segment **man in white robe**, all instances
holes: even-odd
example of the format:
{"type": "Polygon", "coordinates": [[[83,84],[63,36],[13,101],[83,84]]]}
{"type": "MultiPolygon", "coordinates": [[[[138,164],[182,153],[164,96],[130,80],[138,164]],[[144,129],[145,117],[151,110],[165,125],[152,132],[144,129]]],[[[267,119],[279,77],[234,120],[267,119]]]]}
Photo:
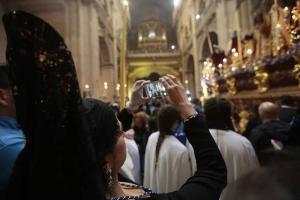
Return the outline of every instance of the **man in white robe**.
{"type": "MultiPolygon", "coordinates": [[[[231,118],[232,107],[230,102],[223,98],[211,98],[206,101],[204,105],[204,111],[208,128],[218,147],[226,164],[227,170],[227,185],[231,184],[231,183],[250,172],[254,170],[259,166],[255,151],[252,145],[248,139],[237,133],[233,131],[233,127],[232,123],[231,118]]],[[[226,187],[222,194],[220,200],[222,197],[226,192],[226,187]]]]}
{"type": "Polygon", "coordinates": [[[191,177],[196,170],[196,164],[194,155],[192,147],[189,143],[185,147],[174,135],[167,135],[164,140],[161,146],[157,164],[155,153],[158,139],[159,135],[159,132],[156,132],[150,135],[146,148],[145,159],[144,182],[144,186],[151,189],[155,192],[162,193],[171,192],[179,189],[189,177],[191,177]]]}
{"type": "Polygon", "coordinates": [[[248,139],[233,131],[229,130],[208,129],[216,142],[225,162],[227,167],[227,183],[228,185],[236,180],[240,177],[250,172],[255,169],[258,165],[258,161],[254,150],[251,144],[248,139]]]}

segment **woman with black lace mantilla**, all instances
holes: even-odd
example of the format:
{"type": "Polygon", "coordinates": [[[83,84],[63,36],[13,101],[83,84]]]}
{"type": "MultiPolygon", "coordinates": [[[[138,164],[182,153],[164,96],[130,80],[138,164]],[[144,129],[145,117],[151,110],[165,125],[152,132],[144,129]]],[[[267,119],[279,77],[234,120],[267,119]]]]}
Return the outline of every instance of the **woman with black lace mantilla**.
{"type": "MultiPolygon", "coordinates": [[[[184,88],[178,80],[172,75],[163,76],[161,80],[167,89],[171,104],[178,108],[185,123],[185,131],[190,142],[194,149],[197,165],[197,171],[179,190],[164,194],[156,194],[141,186],[131,183],[119,183],[117,174],[125,159],[126,154],[122,128],[117,118],[112,110],[102,102],[94,99],[81,99],[74,63],[71,54],[67,49],[63,39],[49,24],[34,16],[21,11],[14,11],[5,15],[3,19],[8,41],[7,54],[7,60],[11,68],[12,78],[16,87],[16,99],[17,117],[26,136],[27,142],[16,163],[15,167],[7,193],[7,199],[80,199],[84,200],[117,199],[144,199],[175,200],[184,199],[191,200],[195,199],[211,200],[218,199],[226,183],[226,167],[218,149],[203,121],[203,117],[197,113],[187,99],[184,88]]],[[[135,84],[129,109],[134,109],[147,100],[142,97],[141,90],[146,81],[140,81],[135,84]]]]}

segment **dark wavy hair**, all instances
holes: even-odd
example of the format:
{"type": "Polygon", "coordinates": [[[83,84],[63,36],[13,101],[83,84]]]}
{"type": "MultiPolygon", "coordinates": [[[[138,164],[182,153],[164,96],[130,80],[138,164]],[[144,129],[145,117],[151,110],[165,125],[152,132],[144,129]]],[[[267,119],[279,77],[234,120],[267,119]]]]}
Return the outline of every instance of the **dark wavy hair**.
{"type": "Polygon", "coordinates": [[[172,135],[173,133],[173,129],[172,131],[173,126],[176,121],[178,122],[182,119],[181,118],[180,112],[174,107],[169,105],[161,108],[158,115],[158,123],[159,137],[157,142],[155,154],[156,158],[156,163],[155,161],[156,165],[158,161],[159,152],[162,144],[164,140],[167,135],[172,135]]]}
{"type": "MultiPolygon", "coordinates": [[[[112,153],[115,147],[118,138],[120,134],[120,127],[118,122],[117,117],[114,111],[110,106],[103,102],[99,100],[93,99],[87,98],[89,99],[83,99],[84,115],[86,118],[88,123],[88,127],[90,130],[91,138],[95,151],[96,157],[100,158],[99,159],[99,163],[102,163],[102,168],[105,166],[106,162],[104,158],[106,154],[112,153]]],[[[107,177],[105,175],[102,169],[102,177],[103,177],[106,189],[107,189],[108,183],[107,177]]]]}

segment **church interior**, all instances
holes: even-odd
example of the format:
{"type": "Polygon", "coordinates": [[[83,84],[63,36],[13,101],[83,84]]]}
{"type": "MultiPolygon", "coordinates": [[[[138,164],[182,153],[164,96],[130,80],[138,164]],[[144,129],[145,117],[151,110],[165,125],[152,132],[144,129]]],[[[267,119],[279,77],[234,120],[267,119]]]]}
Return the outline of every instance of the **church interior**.
{"type": "Polygon", "coordinates": [[[300,200],[300,164],[300,0],[0,0],[0,200],[48,199],[113,200],[142,200],[146,199],[167,200],[267,200],[300,200]]]}
{"type": "MultiPolygon", "coordinates": [[[[277,101],[280,96],[289,95],[299,98],[300,74],[300,49],[299,45],[300,37],[300,1],[259,0],[110,0],[0,0],[0,16],[11,9],[23,10],[39,16],[56,28],[63,37],[74,58],[83,96],[96,98],[108,102],[116,102],[123,106],[130,95],[133,83],[140,79],[158,80],[161,75],[171,74],[177,77],[184,85],[190,99],[196,98],[202,101],[210,97],[219,96],[228,98],[235,104],[236,116],[241,121],[249,116],[249,111],[260,102],[267,100],[277,101]]],[[[5,63],[6,36],[2,24],[0,24],[0,63],[5,63]]]]}

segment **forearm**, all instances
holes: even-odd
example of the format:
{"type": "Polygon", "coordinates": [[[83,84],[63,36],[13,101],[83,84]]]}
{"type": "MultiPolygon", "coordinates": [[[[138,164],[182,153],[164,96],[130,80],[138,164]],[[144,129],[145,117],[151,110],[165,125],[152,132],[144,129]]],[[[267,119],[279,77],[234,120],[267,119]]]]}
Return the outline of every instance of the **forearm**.
{"type": "Polygon", "coordinates": [[[198,168],[207,166],[208,168],[209,162],[206,161],[214,160],[218,161],[220,165],[225,165],[222,157],[216,144],[204,122],[204,116],[199,114],[194,118],[184,123],[185,127],[184,128],[187,135],[187,137],[194,149],[197,162],[198,168]]]}
{"type": "Polygon", "coordinates": [[[197,165],[197,171],[194,177],[197,178],[197,181],[206,181],[210,188],[217,192],[221,192],[223,188],[226,184],[227,178],[227,171],[225,163],[218,148],[204,122],[204,116],[199,115],[185,123],[185,132],[187,135],[187,137],[194,149],[195,156],[197,165]]]}
{"type": "Polygon", "coordinates": [[[173,106],[176,106],[180,112],[182,117],[185,121],[185,132],[189,141],[193,147],[197,165],[197,172],[191,177],[187,181],[179,190],[171,193],[157,195],[155,199],[165,200],[163,199],[173,200],[178,199],[183,200],[205,199],[218,200],[222,191],[226,184],[227,176],[227,172],[225,164],[216,144],[210,134],[204,123],[203,117],[199,115],[194,115],[197,113],[190,102],[189,102],[185,92],[185,89],[179,81],[173,75],[168,75],[161,78],[161,80],[167,89],[170,101],[173,106]]]}
{"type": "Polygon", "coordinates": [[[154,199],[161,200],[196,200],[200,199],[219,200],[220,195],[222,191],[226,184],[227,176],[227,172],[225,164],[221,155],[214,141],[205,125],[203,121],[203,117],[199,116],[191,119],[185,123],[185,131],[189,140],[192,145],[194,149],[195,155],[197,162],[197,172],[193,176],[189,178],[183,186],[177,191],[170,193],[164,194],[160,194],[154,197],[154,199]]]}

